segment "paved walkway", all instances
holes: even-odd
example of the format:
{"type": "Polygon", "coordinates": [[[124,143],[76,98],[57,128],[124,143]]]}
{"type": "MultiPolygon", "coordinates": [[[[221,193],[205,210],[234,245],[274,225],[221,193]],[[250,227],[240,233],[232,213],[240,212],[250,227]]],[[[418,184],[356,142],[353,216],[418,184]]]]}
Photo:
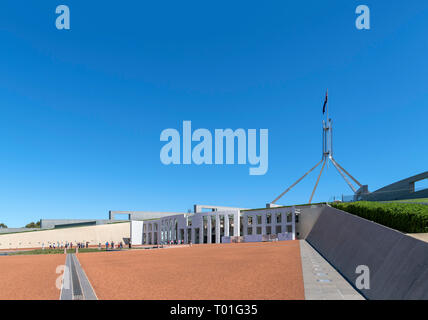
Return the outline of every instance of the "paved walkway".
{"type": "Polygon", "coordinates": [[[365,300],[337,271],[305,240],[300,240],[300,250],[302,263],[305,297],[306,300],[365,300]]]}
{"type": "Polygon", "coordinates": [[[63,277],[63,282],[60,296],[60,300],[97,300],[97,297],[90,283],[75,254],[67,254],[66,261],[66,266],[63,277]]]}

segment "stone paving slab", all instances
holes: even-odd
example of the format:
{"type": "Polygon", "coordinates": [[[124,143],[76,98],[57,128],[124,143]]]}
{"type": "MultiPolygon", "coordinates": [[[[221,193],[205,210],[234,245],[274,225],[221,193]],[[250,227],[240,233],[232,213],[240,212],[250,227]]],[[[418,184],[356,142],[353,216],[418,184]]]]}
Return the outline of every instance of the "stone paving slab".
{"type": "Polygon", "coordinates": [[[300,240],[300,250],[302,263],[305,297],[306,300],[364,300],[363,296],[358,293],[318,252],[305,240],[300,240]]]}

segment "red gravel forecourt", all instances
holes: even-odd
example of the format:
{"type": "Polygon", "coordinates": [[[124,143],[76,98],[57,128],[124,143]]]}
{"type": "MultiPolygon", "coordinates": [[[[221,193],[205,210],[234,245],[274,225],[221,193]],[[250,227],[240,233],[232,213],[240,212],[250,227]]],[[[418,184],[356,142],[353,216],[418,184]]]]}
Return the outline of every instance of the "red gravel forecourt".
{"type": "Polygon", "coordinates": [[[57,289],[56,284],[57,278],[62,279],[63,270],[59,270],[59,273],[56,273],[58,266],[65,264],[66,256],[61,254],[56,254],[52,255],[28,255],[6,256],[0,256],[0,300],[58,300],[60,295],[60,289],[57,289]]]}
{"type": "Polygon", "coordinates": [[[304,291],[299,242],[295,241],[284,241],[282,242],[257,243],[215,244],[195,245],[188,247],[149,250],[143,249],[120,252],[102,252],[78,254],[78,258],[90,281],[99,299],[131,299],[170,300],[174,299],[193,300],[203,299],[210,300],[231,300],[278,299],[282,300],[295,299],[304,300],[304,291]]]}

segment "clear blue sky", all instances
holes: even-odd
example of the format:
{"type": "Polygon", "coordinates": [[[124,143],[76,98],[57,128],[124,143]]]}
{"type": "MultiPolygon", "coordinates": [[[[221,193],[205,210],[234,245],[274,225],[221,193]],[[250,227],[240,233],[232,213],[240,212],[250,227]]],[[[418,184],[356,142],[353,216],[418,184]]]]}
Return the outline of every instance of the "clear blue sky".
{"type": "MultiPolygon", "coordinates": [[[[263,208],[321,158],[321,118],[325,88],[329,88],[330,111],[335,123],[335,157],[342,165],[372,190],[428,169],[427,127],[428,111],[428,2],[424,1],[238,1],[38,1],[17,2],[8,0],[0,3],[0,138],[0,221],[14,228],[42,218],[106,218],[109,210],[136,210],[185,211],[197,203],[263,208]],[[194,128],[269,129],[269,170],[265,176],[249,176],[247,166],[163,166],[158,154],[164,143],[159,141],[161,130],[168,128],[180,129],[183,120],[191,120],[194,128]],[[371,8],[371,31],[360,31],[355,28],[355,7],[364,3],[371,8]],[[55,29],[55,7],[60,4],[68,4],[71,11],[71,31],[55,29]]],[[[350,190],[332,166],[322,178],[314,201],[327,200],[333,195],[350,194],[350,190]]],[[[315,172],[283,199],[282,204],[307,203],[316,178],[315,172]]]]}

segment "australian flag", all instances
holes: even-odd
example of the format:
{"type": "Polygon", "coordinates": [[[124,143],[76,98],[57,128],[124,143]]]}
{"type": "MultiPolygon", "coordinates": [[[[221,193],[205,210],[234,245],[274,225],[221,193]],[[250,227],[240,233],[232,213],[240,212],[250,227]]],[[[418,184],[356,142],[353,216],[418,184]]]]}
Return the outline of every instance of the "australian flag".
{"type": "Polygon", "coordinates": [[[328,100],[328,90],[327,90],[324,103],[323,108],[323,115],[325,113],[326,107],[328,100]]]}

